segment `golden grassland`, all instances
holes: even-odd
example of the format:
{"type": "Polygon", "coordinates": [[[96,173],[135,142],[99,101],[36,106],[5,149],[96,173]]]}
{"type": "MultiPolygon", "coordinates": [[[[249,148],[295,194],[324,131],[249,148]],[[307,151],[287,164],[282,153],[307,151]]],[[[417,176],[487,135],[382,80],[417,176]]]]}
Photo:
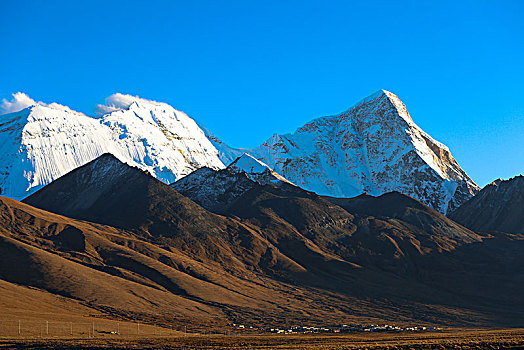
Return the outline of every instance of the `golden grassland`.
{"type": "Polygon", "coordinates": [[[155,336],[139,337],[135,336],[123,337],[109,334],[105,335],[98,335],[93,338],[78,338],[74,339],[58,338],[0,338],[0,348],[67,349],[79,348],[84,349],[110,348],[115,349],[266,349],[520,349],[524,348],[524,329],[449,329],[440,332],[400,333],[374,333],[338,334],[320,335],[316,334],[300,335],[293,334],[287,335],[236,335],[232,336],[220,335],[207,335],[193,334],[169,336],[155,336]]]}

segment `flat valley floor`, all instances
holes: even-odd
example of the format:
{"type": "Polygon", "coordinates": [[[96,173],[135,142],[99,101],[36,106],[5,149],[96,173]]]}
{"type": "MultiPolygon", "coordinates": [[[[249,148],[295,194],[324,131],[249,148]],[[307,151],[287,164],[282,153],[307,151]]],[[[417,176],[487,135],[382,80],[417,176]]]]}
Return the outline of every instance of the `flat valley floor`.
{"type": "Polygon", "coordinates": [[[100,349],[104,348],[119,349],[391,349],[524,349],[524,329],[470,330],[448,330],[436,332],[406,333],[382,333],[331,335],[241,335],[229,336],[188,334],[187,336],[151,337],[144,338],[130,337],[124,339],[111,335],[88,339],[74,339],[52,338],[44,339],[0,338],[0,349],[100,349]]]}

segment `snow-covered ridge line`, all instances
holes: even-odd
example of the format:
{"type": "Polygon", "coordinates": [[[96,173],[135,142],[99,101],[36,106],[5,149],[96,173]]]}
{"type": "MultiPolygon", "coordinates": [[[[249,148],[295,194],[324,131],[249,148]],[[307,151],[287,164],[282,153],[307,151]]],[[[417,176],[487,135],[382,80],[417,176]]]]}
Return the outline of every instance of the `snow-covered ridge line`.
{"type": "Polygon", "coordinates": [[[405,105],[398,97],[398,96],[386,90],[382,90],[387,96],[394,105],[397,110],[399,114],[409,125],[417,128],[420,133],[421,133],[429,139],[439,147],[449,152],[449,148],[441,142],[437,141],[428,134],[421,129],[413,120],[409,114],[405,105]]]}
{"type": "Polygon", "coordinates": [[[270,167],[265,163],[246,153],[239,157],[234,161],[227,167],[228,170],[234,172],[244,172],[253,180],[264,184],[271,183],[285,182],[294,185],[294,184],[276,172],[270,167]]]}
{"type": "Polygon", "coordinates": [[[0,105],[0,115],[2,115],[17,112],[29,107],[38,105],[47,107],[58,110],[81,115],[86,115],[81,112],[76,111],[67,106],[54,102],[47,104],[40,101],[36,101],[31,98],[26,94],[21,92],[19,92],[12,94],[13,98],[11,100],[3,99],[0,105]]]}
{"type": "MultiPolygon", "coordinates": [[[[171,183],[199,168],[204,166],[216,169],[224,168],[224,164],[220,161],[217,150],[207,138],[204,133],[190,117],[166,104],[121,94],[115,94],[111,101],[115,101],[111,112],[97,118],[77,113],[66,108],[57,110],[54,106],[37,103],[19,111],[0,116],[0,151],[2,155],[0,167],[0,194],[18,199],[23,198],[68,172],[91,161],[104,153],[111,153],[123,162],[146,171],[165,183],[171,183]]],[[[18,108],[24,104],[17,103],[18,108]]]]}
{"type": "Polygon", "coordinates": [[[39,103],[22,94],[15,94],[12,101],[2,100],[2,110],[12,110],[30,103],[32,107],[0,116],[0,151],[3,156],[0,165],[0,193],[18,199],[22,198],[62,175],[108,152],[130,165],[147,171],[165,183],[172,183],[199,168],[221,169],[246,153],[253,157],[250,162],[257,161],[268,168],[268,173],[311,191],[332,196],[351,197],[366,192],[375,196],[392,191],[398,191],[418,199],[443,213],[464,202],[479,189],[459,166],[447,147],[432,138],[414,123],[403,102],[394,94],[385,90],[380,90],[338,115],[318,118],[298,128],[293,134],[274,135],[257,148],[249,150],[230,148],[184,113],[164,103],[118,93],[107,97],[105,105],[98,105],[96,116],[88,117],[62,105],[39,103]]]}
{"type": "Polygon", "coordinates": [[[195,171],[172,184],[170,186],[182,194],[190,198],[207,209],[212,211],[219,212],[227,211],[227,208],[238,198],[260,185],[269,185],[278,187],[290,185],[294,185],[262,162],[247,154],[243,154],[230,164],[227,168],[219,170],[215,170],[207,168],[201,168],[195,171]]]}
{"type": "Polygon", "coordinates": [[[444,213],[462,203],[478,191],[478,187],[460,167],[445,145],[435,140],[415,124],[403,102],[394,94],[385,90],[379,90],[339,115],[317,118],[296,129],[295,133],[280,135],[276,133],[257,148],[248,150],[231,148],[210,135],[210,139],[218,150],[223,164],[228,164],[243,153],[247,153],[262,161],[277,172],[299,186],[319,194],[341,197],[351,197],[364,193],[379,195],[392,191],[398,191],[411,196],[444,213]]]}
{"type": "Polygon", "coordinates": [[[105,98],[105,104],[99,104],[97,105],[95,114],[99,116],[105,115],[118,110],[127,110],[134,104],[138,105],[142,103],[147,105],[161,107],[165,108],[174,109],[173,107],[166,103],[145,99],[135,96],[124,94],[119,93],[115,93],[105,98]]]}

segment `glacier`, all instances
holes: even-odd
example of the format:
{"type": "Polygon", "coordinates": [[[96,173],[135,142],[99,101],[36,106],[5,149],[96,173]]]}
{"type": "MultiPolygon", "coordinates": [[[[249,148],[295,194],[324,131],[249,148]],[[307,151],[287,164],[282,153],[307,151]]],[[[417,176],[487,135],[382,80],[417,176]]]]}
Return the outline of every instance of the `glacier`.
{"type": "Polygon", "coordinates": [[[225,167],[219,158],[217,150],[194,121],[184,113],[175,109],[167,104],[136,98],[126,95],[134,100],[125,108],[114,108],[108,113],[99,117],[91,117],[56,104],[45,105],[38,103],[17,112],[0,115],[0,195],[18,199],[22,199],[49,183],[72,170],[89,162],[105,153],[111,153],[121,161],[146,171],[165,183],[171,183],[201,167],[220,169],[225,167]]]}

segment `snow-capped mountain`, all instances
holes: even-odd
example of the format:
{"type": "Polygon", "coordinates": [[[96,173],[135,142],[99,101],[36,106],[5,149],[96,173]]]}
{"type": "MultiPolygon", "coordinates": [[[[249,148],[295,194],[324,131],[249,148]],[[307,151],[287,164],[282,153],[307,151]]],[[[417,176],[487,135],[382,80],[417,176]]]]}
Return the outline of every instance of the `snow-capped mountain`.
{"type": "Polygon", "coordinates": [[[259,147],[251,150],[237,149],[229,147],[210,134],[207,135],[217,148],[224,164],[228,164],[236,157],[245,152],[250,154],[265,163],[297,185],[318,194],[342,197],[352,197],[365,192],[374,196],[393,191],[398,191],[413,197],[443,213],[456,207],[465,201],[478,191],[478,187],[460,167],[446,146],[436,141],[414,123],[403,102],[391,92],[382,90],[364,99],[342,114],[316,119],[299,128],[292,134],[274,135],[259,147]]]}
{"type": "Polygon", "coordinates": [[[268,169],[271,180],[280,176],[303,188],[324,195],[351,197],[366,192],[374,196],[395,190],[409,195],[444,213],[458,206],[478,191],[478,187],[459,166],[446,147],[433,139],[413,122],[404,104],[392,93],[381,90],[339,115],[315,119],[292,134],[274,135],[257,149],[247,150],[231,148],[200,127],[187,115],[166,104],[121,94],[111,95],[98,110],[99,117],[90,117],[62,105],[37,102],[22,94],[25,100],[35,104],[18,112],[0,115],[0,194],[18,199],[23,198],[59,177],[105,153],[111,153],[124,162],[148,172],[165,183],[171,183],[202,167],[221,169],[239,157],[236,166],[249,173],[247,166],[268,169]],[[254,157],[242,156],[245,152],[254,157]]]}
{"type": "Polygon", "coordinates": [[[218,156],[218,152],[195,122],[185,114],[164,103],[150,101],[126,95],[118,94],[114,96],[125,97],[125,104],[107,106],[105,115],[98,118],[87,116],[67,108],[55,108],[54,104],[46,105],[38,103],[17,112],[0,115],[0,194],[17,199],[25,197],[59,177],[105,153],[111,153],[124,162],[148,172],[165,183],[171,183],[201,167],[219,169],[224,167],[218,156]]]}
{"type": "Polygon", "coordinates": [[[155,177],[165,183],[171,183],[199,168],[205,166],[215,169],[219,169],[225,167],[218,157],[218,152],[192,118],[164,103],[158,103],[140,99],[135,101],[125,109],[116,110],[100,118],[100,124],[109,128],[115,145],[119,152],[114,153],[118,158],[149,172],[155,177]]]}
{"type": "Polygon", "coordinates": [[[243,154],[230,164],[226,169],[216,170],[205,167],[197,170],[172,184],[170,186],[185,196],[190,198],[205,208],[217,212],[225,211],[230,204],[237,198],[258,185],[271,185],[279,187],[285,184],[290,185],[294,185],[262,162],[247,154],[243,154]]]}

